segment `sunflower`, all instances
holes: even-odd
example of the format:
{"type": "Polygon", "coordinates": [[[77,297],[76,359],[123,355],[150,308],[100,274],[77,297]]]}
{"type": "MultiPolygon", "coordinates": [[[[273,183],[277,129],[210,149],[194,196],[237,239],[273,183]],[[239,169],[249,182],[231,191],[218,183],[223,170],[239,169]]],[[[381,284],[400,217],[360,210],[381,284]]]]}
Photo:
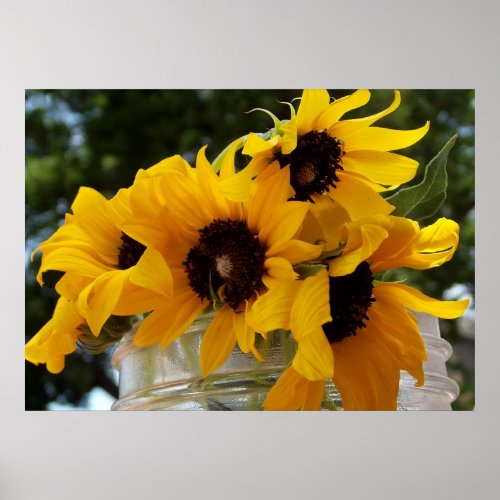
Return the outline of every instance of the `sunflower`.
{"type": "MultiPolygon", "coordinates": [[[[297,276],[292,265],[318,257],[323,247],[292,238],[300,228],[308,208],[307,204],[299,201],[287,202],[292,195],[289,179],[289,168],[270,167],[253,182],[248,175],[235,174],[234,163],[235,145],[225,157],[218,176],[206,158],[204,147],[197,154],[196,169],[188,172],[177,172],[159,177],[159,183],[165,203],[158,218],[137,218],[124,225],[124,229],[132,238],[162,255],[165,268],[170,269],[173,277],[173,296],[162,303],[143,321],[134,338],[135,344],[142,346],[160,343],[164,349],[185,331],[198,315],[211,306],[216,309],[216,313],[203,337],[200,349],[200,363],[204,377],[224,363],[237,342],[243,353],[253,352],[257,358],[262,359],[255,347],[255,332],[248,324],[247,318],[256,299],[282,283],[293,283],[297,276]]],[[[148,198],[142,198],[144,214],[156,209],[148,198]]],[[[150,269],[159,281],[162,276],[158,269],[150,269]]],[[[135,188],[142,189],[139,182],[132,189],[132,195],[135,188]]]]}
{"type": "Polygon", "coordinates": [[[396,410],[400,370],[405,370],[416,379],[416,386],[424,383],[423,363],[426,358],[425,346],[412,311],[425,312],[443,318],[455,318],[462,315],[469,301],[438,301],[405,284],[375,281],[372,274],[401,266],[419,269],[435,267],[451,259],[458,242],[458,225],[451,220],[440,219],[432,225],[422,229],[413,221],[399,217],[378,215],[364,220],[344,224],[342,228],[346,242],[342,256],[329,260],[329,267],[289,288],[280,286],[256,302],[251,323],[258,331],[269,331],[279,328],[290,329],[298,345],[298,350],[292,362],[269,393],[264,403],[264,409],[290,410],[303,409],[309,410],[320,409],[325,380],[332,379],[340,393],[344,410],[396,410]]]}
{"type": "MultiPolygon", "coordinates": [[[[120,190],[113,199],[108,200],[91,188],[81,187],[72,205],[72,214],[65,214],[65,224],[33,252],[42,251],[43,257],[36,280],[43,286],[43,273],[48,270],[62,271],[70,276],[84,277],[88,279],[85,287],[80,290],[75,304],[80,314],[86,319],[93,334],[97,336],[111,315],[130,315],[147,312],[172,294],[172,277],[161,256],[132,238],[120,226],[139,209],[140,216],[142,205],[132,198],[130,188],[120,190]],[[158,283],[152,270],[162,273],[162,280],[158,283]]],[[[154,180],[161,172],[186,170],[185,162],[178,156],[164,161],[147,171],[141,170],[138,174],[142,186],[148,186],[150,197],[154,194],[154,180]]]]}
{"type": "Polygon", "coordinates": [[[295,199],[316,201],[320,195],[327,195],[342,205],[353,220],[375,213],[390,214],[394,208],[377,193],[394,188],[414,178],[418,165],[415,160],[390,152],[413,145],[428,132],[429,123],[415,130],[395,130],[370,126],[377,121],[397,109],[400,103],[400,93],[396,90],[393,103],[386,109],[368,117],[357,119],[341,120],[344,114],[366,104],[370,98],[369,90],[359,90],[350,95],[330,102],[330,96],[326,90],[304,90],[297,113],[291,105],[291,119],[283,124],[274,115],[275,129],[270,138],[266,140],[253,132],[248,135],[242,152],[253,157],[249,165],[258,172],[276,160],[281,167],[289,165],[291,184],[295,191],[295,199]]]}

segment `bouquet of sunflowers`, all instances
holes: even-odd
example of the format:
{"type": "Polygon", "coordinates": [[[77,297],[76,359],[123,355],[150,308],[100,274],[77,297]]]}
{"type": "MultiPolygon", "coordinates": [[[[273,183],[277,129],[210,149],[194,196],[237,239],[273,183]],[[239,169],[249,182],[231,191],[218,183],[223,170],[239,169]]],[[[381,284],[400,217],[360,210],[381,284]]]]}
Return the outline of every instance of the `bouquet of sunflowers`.
{"type": "Polygon", "coordinates": [[[119,341],[134,319],[140,318],[132,341],[138,346],[162,345],[163,350],[181,336],[199,316],[212,311],[211,321],[203,336],[198,357],[203,378],[223,365],[235,348],[263,362],[265,354],[259,350],[259,339],[285,329],[297,347],[292,361],[268,392],[263,409],[320,410],[326,381],[333,380],[346,410],[396,410],[401,369],[407,371],[420,386],[424,383],[425,345],[413,312],[424,312],[443,318],[457,318],[467,309],[468,300],[439,302],[405,283],[387,281],[386,271],[401,267],[423,270],[439,266],[451,259],[459,242],[459,226],[445,217],[423,228],[417,222],[434,214],[444,201],[446,188],[446,160],[455,138],[451,139],[426,168],[422,182],[401,188],[416,175],[418,162],[392,152],[410,146],[426,136],[430,123],[414,130],[395,130],[373,126],[378,120],[397,109],[401,96],[396,90],[392,104],[381,112],[360,119],[343,119],[345,114],[368,103],[370,92],[364,89],[334,101],[325,90],[304,90],[297,109],[290,103],[290,118],[282,121],[268,111],[274,126],[265,133],[252,132],[230,143],[211,164],[203,147],[197,154],[195,167],[188,164],[180,155],[172,156],[147,169],[138,171],[132,186],[121,189],[109,200],[91,188],[81,187],[62,226],[33,252],[43,252],[37,279],[42,286],[44,271],[64,272],[55,287],[59,297],[52,319],[26,344],[25,358],[35,364],[44,363],[52,374],[64,369],[64,358],[79,347],[96,353],[119,341]],[[236,154],[246,160],[244,168],[236,169],[236,154]]]}

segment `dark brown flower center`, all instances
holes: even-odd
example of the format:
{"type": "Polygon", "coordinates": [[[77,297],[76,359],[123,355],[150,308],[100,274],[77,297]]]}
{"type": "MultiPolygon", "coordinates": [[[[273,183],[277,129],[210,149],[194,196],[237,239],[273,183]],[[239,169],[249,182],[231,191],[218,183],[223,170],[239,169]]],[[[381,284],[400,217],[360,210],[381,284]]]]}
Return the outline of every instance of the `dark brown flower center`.
{"type": "Polygon", "coordinates": [[[291,184],[296,193],[294,199],[302,201],[308,200],[312,202],[312,195],[323,193],[340,181],[336,172],[343,169],[341,160],[344,153],[341,141],[331,136],[325,131],[312,131],[297,138],[297,146],[290,154],[284,155],[280,152],[274,154],[274,158],[279,161],[281,168],[290,165],[291,184]]]}
{"type": "Polygon", "coordinates": [[[258,237],[252,234],[245,222],[230,220],[216,220],[199,231],[200,235],[198,245],[190,249],[186,259],[183,263],[188,276],[190,286],[198,295],[202,299],[213,300],[213,293],[218,294],[221,299],[235,310],[260,287],[264,261],[264,250],[261,246],[258,237]]]}
{"type": "Polygon", "coordinates": [[[369,264],[365,261],[360,264],[353,273],[346,276],[334,277],[329,278],[330,311],[333,320],[323,325],[323,330],[325,334],[330,342],[337,342],[342,340],[347,337],[356,335],[357,330],[366,326],[365,322],[368,318],[367,312],[375,300],[372,294],[373,288],[373,276],[369,264]]]}
{"type": "Polygon", "coordinates": [[[124,233],[122,233],[121,239],[123,243],[119,248],[118,265],[119,269],[124,270],[136,265],[139,260],[143,254],[146,248],[144,245],[135,240],[124,233]]]}

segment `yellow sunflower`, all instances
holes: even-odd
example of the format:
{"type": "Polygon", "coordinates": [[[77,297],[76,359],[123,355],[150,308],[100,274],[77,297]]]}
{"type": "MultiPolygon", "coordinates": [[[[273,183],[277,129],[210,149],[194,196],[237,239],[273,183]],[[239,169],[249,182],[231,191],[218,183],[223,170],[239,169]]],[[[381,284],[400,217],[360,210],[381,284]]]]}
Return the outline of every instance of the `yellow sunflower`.
{"type": "Polygon", "coordinates": [[[370,98],[369,90],[359,90],[350,95],[330,102],[330,96],[326,90],[304,90],[297,113],[293,107],[290,120],[283,124],[275,117],[275,133],[266,140],[251,132],[246,139],[242,153],[254,157],[249,165],[257,172],[276,160],[282,167],[289,164],[291,184],[295,191],[295,199],[316,201],[319,195],[326,194],[339,203],[346,209],[353,220],[375,213],[390,214],[394,208],[377,193],[392,188],[413,179],[419,164],[415,160],[391,152],[413,145],[428,132],[429,123],[416,130],[395,130],[371,126],[376,121],[394,111],[400,105],[400,93],[396,90],[393,103],[386,109],[373,115],[359,119],[341,120],[344,114],[366,104],[370,98]]]}
{"type": "Polygon", "coordinates": [[[303,409],[308,410],[319,409],[325,381],[332,378],[342,398],[342,405],[347,410],[396,410],[400,370],[405,370],[416,379],[416,386],[424,383],[423,362],[426,358],[425,347],[414,316],[410,311],[425,312],[443,318],[455,318],[462,315],[469,301],[439,301],[428,297],[412,287],[399,283],[374,282],[373,273],[401,266],[419,269],[434,267],[451,259],[458,242],[458,225],[451,220],[440,219],[432,225],[420,230],[417,223],[400,217],[379,215],[343,225],[345,247],[341,257],[330,259],[329,268],[291,287],[278,286],[271,293],[258,299],[254,305],[251,323],[258,331],[269,331],[279,328],[290,329],[299,347],[292,363],[269,393],[264,403],[264,409],[289,410],[303,409]]]}
{"type": "MultiPolygon", "coordinates": [[[[218,368],[227,358],[237,342],[243,353],[252,352],[260,358],[254,344],[255,332],[248,324],[247,318],[257,297],[266,295],[267,291],[282,283],[293,283],[297,276],[292,266],[303,261],[317,258],[322,250],[321,246],[293,239],[300,228],[309,206],[301,201],[287,202],[292,194],[289,181],[289,168],[270,167],[251,183],[249,176],[234,173],[234,146],[225,157],[218,176],[205,157],[205,147],[198,154],[194,171],[169,173],[158,178],[164,204],[160,216],[153,219],[149,217],[137,218],[124,225],[124,229],[132,238],[163,255],[164,267],[170,269],[173,277],[173,296],[162,303],[143,321],[133,341],[138,345],[149,345],[159,343],[165,348],[185,331],[198,315],[213,304],[217,312],[202,339],[200,358],[203,377],[218,368]]],[[[142,198],[144,214],[159,208],[151,205],[150,198],[142,198]]],[[[158,281],[163,277],[159,269],[150,269],[158,281]]],[[[139,181],[132,189],[132,197],[136,188],[142,189],[139,181]]]]}
{"type": "Polygon", "coordinates": [[[130,203],[130,189],[121,190],[112,200],[108,200],[91,188],[81,187],[72,205],[72,214],[66,214],[65,223],[47,240],[33,252],[41,251],[43,255],[37,278],[38,282],[43,286],[43,273],[48,270],[62,271],[70,275],[88,278],[88,282],[75,300],[79,313],[86,319],[91,330],[95,336],[99,334],[103,325],[111,315],[133,315],[151,310],[159,303],[172,294],[172,277],[162,258],[152,249],[147,249],[124,232],[121,227],[126,217],[130,217],[135,209],[130,203]],[[162,273],[162,281],[156,281],[154,270],[162,273]]]}
{"type": "MultiPolygon", "coordinates": [[[[121,224],[139,209],[143,206],[130,196],[130,189],[121,189],[110,202],[90,188],[82,188],[72,206],[73,214],[66,214],[66,224],[37,249],[43,252],[42,264],[37,277],[38,282],[43,285],[43,274],[46,270],[53,269],[66,272],[56,285],[56,290],[60,295],[53,316],[41,330],[27,343],[25,353],[26,359],[34,364],[46,363],[49,371],[56,374],[64,368],[64,356],[77,349],[77,341],[85,339],[89,326],[96,336],[100,331],[103,323],[112,314],[127,316],[151,310],[158,303],[164,300],[168,290],[160,289],[152,281],[145,282],[146,288],[135,284],[133,280],[143,280],[143,267],[159,264],[154,261],[154,251],[144,256],[144,247],[120,231],[121,224]],[[142,262],[139,267],[131,265],[137,259],[142,262]]],[[[153,198],[155,194],[152,179],[168,171],[186,170],[189,166],[179,155],[164,160],[146,170],[139,170],[135,178],[143,180],[143,186],[149,190],[148,195],[153,198]]],[[[102,340],[101,345],[108,345],[102,340]]],[[[144,191],[136,194],[144,195],[144,191]]]]}
{"type": "Polygon", "coordinates": [[[75,352],[77,346],[76,342],[81,333],[80,326],[86,322],[79,313],[76,306],[76,302],[79,292],[87,285],[89,280],[83,277],[65,275],[56,285],[56,289],[61,295],[56,305],[53,316],[30,340],[25,347],[25,358],[36,365],[40,363],[46,364],[48,371],[55,374],[63,371],[65,355],[75,352]]]}

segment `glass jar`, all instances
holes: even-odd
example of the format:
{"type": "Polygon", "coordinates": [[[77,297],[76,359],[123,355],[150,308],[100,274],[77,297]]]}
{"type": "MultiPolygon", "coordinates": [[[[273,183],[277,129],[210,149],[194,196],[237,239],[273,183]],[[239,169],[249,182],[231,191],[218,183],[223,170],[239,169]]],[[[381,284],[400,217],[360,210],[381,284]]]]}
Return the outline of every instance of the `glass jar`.
{"type": "MultiPolygon", "coordinates": [[[[119,371],[119,398],[112,406],[112,410],[260,410],[267,393],[293,358],[296,346],[288,333],[278,331],[269,336],[268,341],[259,346],[260,353],[265,350],[265,362],[260,362],[251,355],[242,353],[237,346],[226,362],[209,376],[202,380],[199,364],[199,350],[202,336],[213,317],[209,314],[198,318],[187,331],[164,351],[157,345],[140,349],[132,343],[133,331],[123,337],[113,354],[113,366],[119,371]]],[[[414,387],[415,380],[406,372],[401,372],[398,410],[451,410],[451,402],[455,400],[459,392],[457,384],[447,376],[446,363],[453,351],[448,342],[440,338],[438,319],[432,316],[416,313],[417,320],[427,348],[428,360],[424,365],[425,383],[423,387],[414,387]]],[[[331,381],[326,384],[322,409],[333,409],[341,407],[341,400],[338,392],[331,381]]]]}

